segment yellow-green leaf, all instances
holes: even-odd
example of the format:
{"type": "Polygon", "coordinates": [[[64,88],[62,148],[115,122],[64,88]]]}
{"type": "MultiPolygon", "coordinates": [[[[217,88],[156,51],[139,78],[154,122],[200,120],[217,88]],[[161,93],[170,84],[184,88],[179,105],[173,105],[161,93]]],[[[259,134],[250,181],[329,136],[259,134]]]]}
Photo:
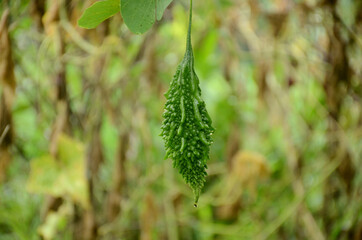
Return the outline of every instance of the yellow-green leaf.
{"type": "Polygon", "coordinates": [[[87,181],[86,178],[86,173],[85,152],[83,144],[65,135],[60,135],[58,139],[58,150],[56,154],[56,158],[49,154],[36,158],[31,161],[31,171],[27,186],[28,191],[56,196],[69,196],[74,201],[79,203],[87,209],[89,202],[87,181]]]}

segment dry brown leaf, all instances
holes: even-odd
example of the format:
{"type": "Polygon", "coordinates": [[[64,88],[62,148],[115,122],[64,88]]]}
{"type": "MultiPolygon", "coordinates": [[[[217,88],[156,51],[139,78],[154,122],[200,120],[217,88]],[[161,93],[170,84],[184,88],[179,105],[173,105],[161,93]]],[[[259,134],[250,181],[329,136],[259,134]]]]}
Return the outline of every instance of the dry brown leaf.
{"type": "Polygon", "coordinates": [[[255,152],[243,151],[239,151],[234,157],[232,162],[233,168],[232,166],[231,176],[239,181],[238,182],[245,186],[256,183],[257,181],[266,177],[269,175],[269,170],[264,156],[260,154],[255,152]]]}
{"type": "Polygon", "coordinates": [[[225,202],[216,208],[216,215],[218,219],[235,221],[237,219],[239,212],[241,208],[241,197],[243,190],[247,189],[254,196],[257,183],[262,179],[269,175],[269,170],[264,156],[258,153],[249,151],[239,151],[232,159],[231,165],[230,174],[226,180],[226,184],[222,194],[225,202]]]}

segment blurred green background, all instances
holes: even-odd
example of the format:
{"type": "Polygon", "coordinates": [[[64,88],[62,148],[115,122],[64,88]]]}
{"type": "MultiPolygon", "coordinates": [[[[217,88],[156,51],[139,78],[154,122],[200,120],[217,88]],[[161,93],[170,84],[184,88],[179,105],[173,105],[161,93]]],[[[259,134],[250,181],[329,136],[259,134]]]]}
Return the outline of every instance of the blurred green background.
{"type": "Polygon", "coordinates": [[[362,7],[362,2],[354,0],[226,0],[194,1],[192,39],[195,58],[195,69],[199,77],[203,96],[216,129],[210,155],[207,181],[197,208],[193,207],[193,193],[172,166],[171,159],[164,160],[165,153],[160,133],[165,94],[185,50],[189,0],[174,0],[164,13],[163,19],[144,35],[130,33],[119,13],[92,30],[78,28],[77,21],[84,9],[96,1],[66,0],[0,0],[0,145],[0,240],[66,239],[183,240],[302,239],[362,239],[362,7]]]}

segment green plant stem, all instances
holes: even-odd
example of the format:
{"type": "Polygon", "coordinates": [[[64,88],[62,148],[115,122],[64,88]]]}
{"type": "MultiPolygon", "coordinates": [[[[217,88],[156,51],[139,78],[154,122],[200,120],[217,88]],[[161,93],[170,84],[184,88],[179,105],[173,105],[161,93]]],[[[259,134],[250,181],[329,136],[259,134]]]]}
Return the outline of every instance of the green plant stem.
{"type": "Polygon", "coordinates": [[[190,0],[190,4],[189,17],[189,23],[187,37],[186,50],[186,54],[189,54],[191,58],[192,54],[192,51],[191,36],[192,17],[192,0],[190,0]]]}

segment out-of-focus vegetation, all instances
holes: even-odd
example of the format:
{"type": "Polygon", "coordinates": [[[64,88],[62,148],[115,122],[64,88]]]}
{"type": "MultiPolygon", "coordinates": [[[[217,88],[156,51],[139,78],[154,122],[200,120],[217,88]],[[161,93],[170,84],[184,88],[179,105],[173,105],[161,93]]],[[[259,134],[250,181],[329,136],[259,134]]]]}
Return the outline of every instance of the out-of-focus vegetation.
{"type": "Polygon", "coordinates": [[[174,0],[164,13],[163,19],[144,35],[135,35],[128,30],[119,14],[102,23],[94,31],[77,28],[77,19],[94,1],[68,0],[1,0],[0,7],[0,240],[71,239],[125,239],[214,240],[268,239],[362,239],[362,85],[362,2],[353,0],[228,0],[194,1],[193,38],[196,71],[200,79],[204,98],[215,128],[214,143],[211,148],[207,181],[198,208],[194,208],[192,192],[173,168],[170,160],[164,160],[165,151],[160,134],[165,93],[185,50],[188,8],[189,0],[174,0]]]}

